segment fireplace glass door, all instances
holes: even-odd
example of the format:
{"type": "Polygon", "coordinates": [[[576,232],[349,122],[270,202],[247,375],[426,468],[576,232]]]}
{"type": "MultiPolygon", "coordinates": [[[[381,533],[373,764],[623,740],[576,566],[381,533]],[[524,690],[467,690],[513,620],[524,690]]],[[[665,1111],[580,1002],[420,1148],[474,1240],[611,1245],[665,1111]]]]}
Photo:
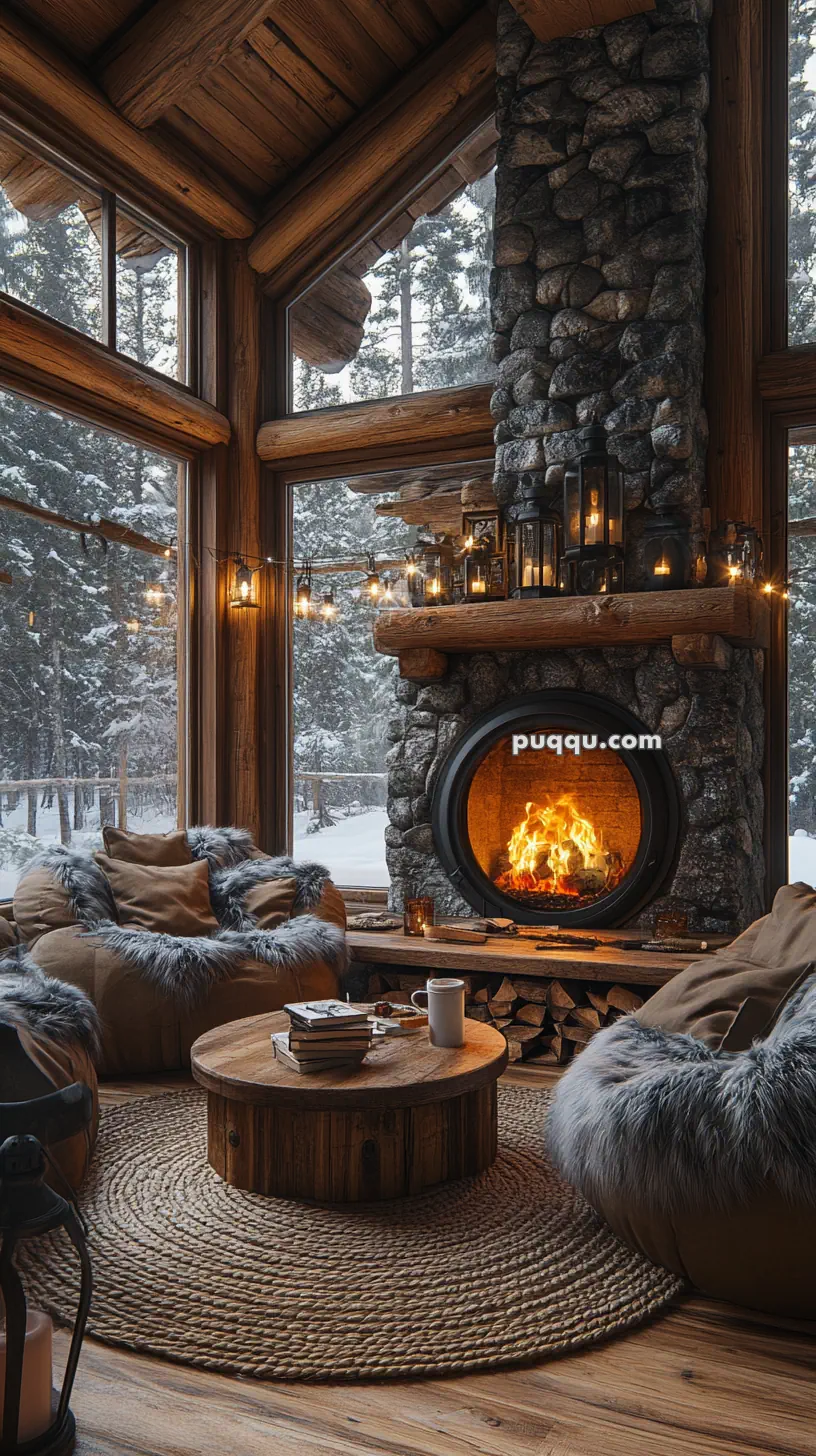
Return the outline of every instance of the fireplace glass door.
{"type": "MultiPolygon", "coordinates": [[[[503,894],[537,912],[561,912],[595,906],[621,885],[634,866],[641,840],[642,822],[640,798],[635,780],[618,752],[596,748],[580,752],[528,747],[514,752],[514,735],[501,738],[487,753],[474,773],[467,795],[467,833],[474,856],[483,873],[503,894]]],[[[569,727],[555,724],[545,736],[560,743],[574,736],[569,727]]]]}

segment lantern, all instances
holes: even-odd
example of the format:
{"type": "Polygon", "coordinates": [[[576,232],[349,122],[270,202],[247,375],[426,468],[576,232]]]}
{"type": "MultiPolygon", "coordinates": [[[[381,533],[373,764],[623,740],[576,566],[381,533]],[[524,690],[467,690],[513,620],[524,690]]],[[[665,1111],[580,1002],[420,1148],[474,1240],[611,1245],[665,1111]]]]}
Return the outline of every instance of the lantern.
{"type": "Polygon", "coordinates": [[[605,429],[597,424],[581,430],[581,453],[567,464],[564,485],[564,554],[563,585],[569,593],[586,594],[621,592],[624,583],[623,526],[623,477],[618,460],[607,453],[605,429]]]}
{"type": "Polygon", "coordinates": [[[302,619],[306,619],[310,616],[312,608],[312,579],[311,572],[307,567],[298,577],[296,582],[294,608],[295,615],[302,619]]]}
{"type": "Polygon", "coordinates": [[[333,588],[331,590],[323,594],[321,609],[321,615],[324,621],[331,623],[337,620],[337,606],[335,601],[333,588]]]}
{"type": "Polygon", "coordinates": [[[494,509],[464,511],[462,532],[465,542],[464,554],[462,559],[461,596],[467,602],[502,599],[507,596],[507,559],[504,547],[504,532],[500,513],[497,505],[494,509]]]}
{"type": "Polygon", "coordinates": [[[409,550],[406,554],[403,572],[407,586],[411,607],[421,607],[424,603],[424,578],[420,563],[422,559],[418,553],[409,550]]]}
{"type": "Polygon", "coordinates": [[[367,573],[363,585],[363,590],[373,604],[377,605],[380,599],[382,587],[380,576],[377,570],[375,558],[372,552],[367,555],[367,573]]]}
{"type": "Polygon", "coordinates": [[[720,524],[715,534],[716,538],[710,554],[710,575],[713,585],[733,585],[742,580],[754,581],[761,577],[763,568],[763,548],[761,539],[755,528],[745,523],[729,520],[720,524]]]}
{"type": "Polygon", "coordinates": [[[546,486],[544,474],[536,472],[522,475],[523,503],[515,509],[512,529],[510,553],[511,565],[511,591],[514,598],[541,598],[556,595],[559,591],[559,568],[561,529],[560,517],[552,505],[552,490],[546,486]]]}
{"type": "Polygon", "coordinates": [[[647,589],[652,591],[681,589],[690,586],[692,575],[692,554],[690,522],[683,514],[666,511],[657,514],[645,525],[643,533],[646,582],[647,589]]]}
{"type": "MultiPolygon", "coordinates": [[[[0,1148],[0,1296],[5,1313],[5,1370],[0,1411],[0,1450],[11,1456],[66,1456],[74,1448],[75,1422],[69,1404],[90,1305],[92,1282],[90,1262],[80,1220],[71,1205],[44,1182],[46,1158],[39,1138],[12,1131],[0,1148]],[[81,1273],[80,1292],[71,1343],[60,1393],[51,1392],[50,1323],[43,1314],[28,1309],[23,1285],[13,1260],[17,1245],[64,1228],[79,1258],[81,1273]]],[[[15,1128],[34,1127],[54,1143],[88,1126],[93,1111],[90,1090],[77,1082],[68,1088],[31,1101],[0,1105],[0,1135],[15,1128]]]]}
{"type": "Polygon", "coordinates": [[[238,609],[257,609],[258,605],[255,595],[255,572],[238,556],[235,560],[235,566],[230,597],[230,607],[238,609]]]}
{"type": "Polygon", "coordinates": [[[453,549],[450,542],[428,544],[422,551],[422,605],[426,607],[444,605],[449,605],[453,599],[453,549]]]}

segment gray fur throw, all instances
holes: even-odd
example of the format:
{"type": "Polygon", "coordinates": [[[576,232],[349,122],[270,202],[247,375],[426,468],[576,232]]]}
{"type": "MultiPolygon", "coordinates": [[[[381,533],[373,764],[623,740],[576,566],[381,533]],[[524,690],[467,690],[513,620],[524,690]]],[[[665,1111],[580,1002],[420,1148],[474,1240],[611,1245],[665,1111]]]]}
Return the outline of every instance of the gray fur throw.
{"type": "Polygon", "coordinates": [[[344,933],[340,928],[309,915],[302,915],[271,931],[220,931],[212,937],[180,937],[124,927],[111,923],[98,925],[92,933],[110,950],[135,968],[145,980],[190,1009],[202,1001],[215,983],[237,974],[248,960],[262,961],[274,971],[305,969],[316,960],[323,960],[340,976],[346,970],[348,955],[344,933]]]}
{"type": "Polygon", "coordinates": [[[47,976],[21,946],[0,958],[0,1023],[23,1027],[32,1032],[48,1036],[56,1045],[65,1046],[79,1044],[96,1057],[100,1047],[100,1023],[96,1009],[83,990],[47,976]]]}
{"type": "Polygon", "coordinates": [[[600,1210],[607,1200],[666,1213],[741,1206],[765,1183],[771,1182],[792,1202],[816,1205],[816,976],[811,976],[789,1000],[768,1038],[739,1053],[716,1052],[691,1036],[642,1027],[632,1015],[596,1035],[557,1085],[547,1125],[548,1150],[556,1168],[600,1210]]]}
{"type": "Polygon", "coordinates": [[[270,880],[293,877],[297,883],[293,909],[297,913],[313,909],[319,901],[329,874],[327,869],[315,863],[297,863],[287,856],[267,859],[251,859],[232,867],[211,871],[210,878],[211,901],[219,923],[224,929],[241,930],[254,928],[254,918],[244,909],[244,901],[248,891],[256,885],[270,880]]]}

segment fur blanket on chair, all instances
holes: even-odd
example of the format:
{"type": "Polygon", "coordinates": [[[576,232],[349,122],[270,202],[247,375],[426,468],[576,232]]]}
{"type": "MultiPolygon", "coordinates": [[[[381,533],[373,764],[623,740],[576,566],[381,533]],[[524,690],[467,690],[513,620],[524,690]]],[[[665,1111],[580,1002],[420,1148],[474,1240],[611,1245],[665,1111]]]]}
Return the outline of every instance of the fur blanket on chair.
{"type": "Polygon", "coordinates": [[[296,970],[321,960],[341,977],[349,961],[343,930],[306,912],[317,905],[330,872],[315,863],[298,863],[287,857],[259,858],[247,830],[202,826],[186,831],[193,859],[207,860],[211,902],[220,928],[213,936],[181,937],[119,926],[109,881],[90,854],[55,845],[32,859],[25,869],[47,868],[66,892],[72,912],[79,924],[159,989],[190,1009],[200,1004],[215,983],[236,974],[249,959],[265,963],[273,970],[296,970]],[[254,918],[245,909],[245,896],[257,883],[282,877],[295,879],[294,919],[270,931],[256,931],[254,918]]]}
{"type": "Polygon", "coordinates": [[[77,1045],[84,1047],[94,1058],[98,1055],[101,1041],[98,1013],[90,999],[78,988],[45,975],[24,948],[20,947],[0,958],[0,1024],[11,1025],[44,1035],[60,1046],[77,1045]]]}
{"type": "Polygon", "coordinates": [[[547,1128],[549,1154],[562,1175],[598,1207],[612,1202],[669,1213],[740,1206],[761,1186],[771,1181],[790,1202],[816,1204],[816,974],[790,998],[768,1038],[739,1053],[714,1051],[693,1037],[642,1027],[632,1015],[594,1036],[579,1059],[572,1064],[556,1088],[547,1128]]]}

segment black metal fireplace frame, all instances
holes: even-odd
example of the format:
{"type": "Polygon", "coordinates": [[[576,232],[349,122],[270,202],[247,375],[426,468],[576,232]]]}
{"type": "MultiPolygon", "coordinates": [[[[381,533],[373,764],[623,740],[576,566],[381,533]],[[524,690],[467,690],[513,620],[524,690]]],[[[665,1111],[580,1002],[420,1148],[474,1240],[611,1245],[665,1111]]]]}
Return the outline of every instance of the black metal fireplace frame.
{"type": "Polygon", "coordinates": [[[618,925],[629,919],[658,894],[673,865],[677,851],[680,823],[680,800],[671,767],[663,749],[616,749],[632,776],[640,798],[642,828],[640,845],[631,870],[619,886],[593,905],[561,911],[537,912],[499,890],[481,869],[470,846],[466,823],[467,794],[474,774],[491,747],[510,733],[562,730],[572,733],[627,736],[648,734],[650,730],[629,711],[598,695],[555,688],[509,700],[479,716],[453,745],[443,765],[433,791],[432,826],[437,853],[454,887],[480,915],[507,916],[523,923],[581,928],[618,925]]]}

